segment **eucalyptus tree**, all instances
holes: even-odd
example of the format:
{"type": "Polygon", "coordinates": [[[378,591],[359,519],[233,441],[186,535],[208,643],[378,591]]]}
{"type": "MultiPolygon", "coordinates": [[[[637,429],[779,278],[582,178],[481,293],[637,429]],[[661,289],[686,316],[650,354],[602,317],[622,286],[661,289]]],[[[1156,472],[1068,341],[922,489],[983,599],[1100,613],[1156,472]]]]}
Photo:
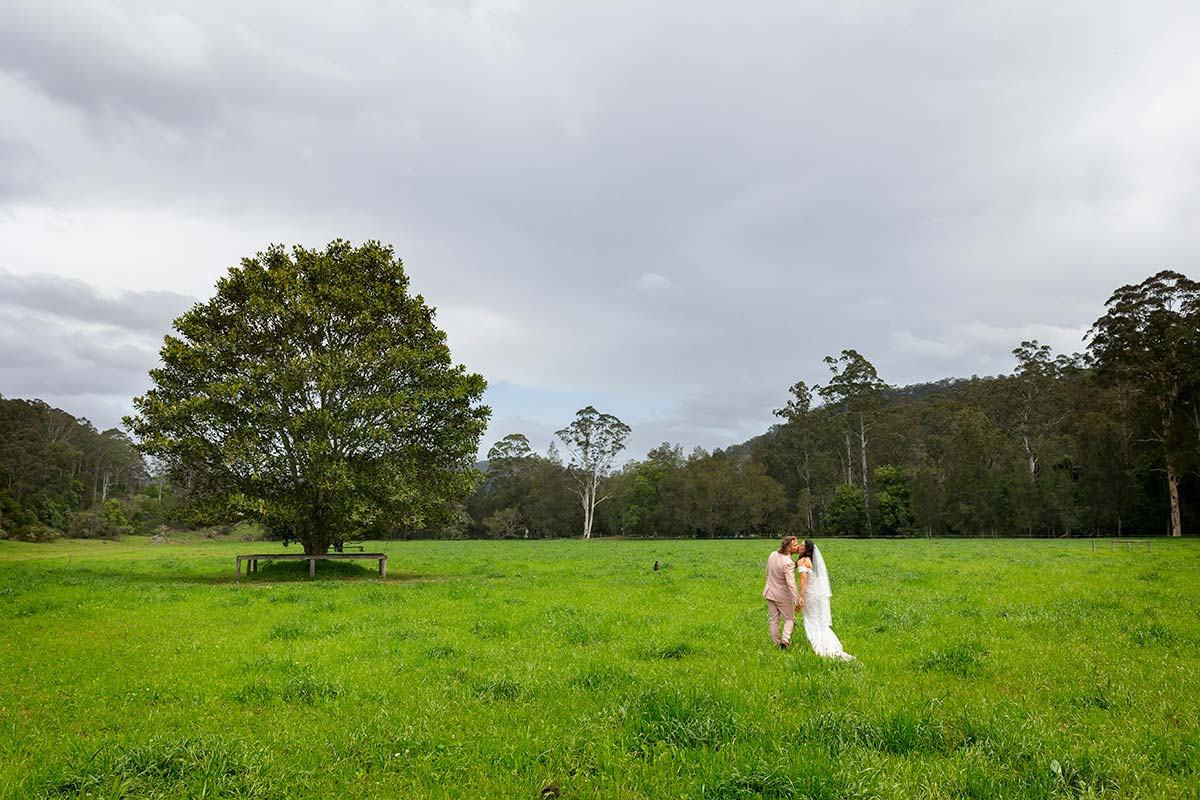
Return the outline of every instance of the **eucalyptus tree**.
{"type": "Polygon", "coordinates": [[[805,529],[810,531],[815,529],[812,499],[813,491],[813,464],[817,439],[817,420],[812,407],[812,391],[804,381],[799,381],[788,388],[791,396],[784,407],[773,411],[774,415],[785,421],[774,428],[778,444],[779,462],[786,465],[788,471],[798,485],[797,500],[805,521],[805,529]]]}
{"type": "Polygon", "coordinates": [[[535,457],[527,437],[523,434],[515,433],[505,436],[490,448],[487,455],[489,476],[493,475],[507,477],[521,471],[523,465],[527,464],[531,458],[535,457]]]}
{"type": "Polygon", "coordinates": [[[1154,421],[1149,434],[1159,447],[1165,470],[1168,491],[1171,535],[1182,536],[1179,488],[1181,458],[1187,447],[1185,433],[1200,387],[1200,284],[1177,272],[1163,270],[1138,284],[1119,287],[1106,303],[1107,313],[1096,321],[1089,332],[1091,354],[1102,380],[1112,383],[1126,383],[1144,403],[1154,421]]]}
{"type": "Polygon", "coordinates": [[[523,507],[527,505],[529,491],[527,476],[537,457],[533,452],[525,435],[520,433],[513,433],[505,436],[494,444],[487,453],[486,475],[476,491],[466,502],[467,514],[478,523],[476,531],[486,530],[494,534],[497,528],[496,519],[503,519],[505,529],[511,525],[527,525],[523,507]],[[494,517],[501,511],[508,512],[508,516],[497,517],[489,524],[488,519],[494,517]]]}
{"type": "Polygon", "coordinates": [[[816,390],[826,403],[841,410],[845,423],[844,430],[846,450],[847,484],[854,483],[853,457],[851,441],[856,435],[859,441],[860,475],[867,531],[871,529],[868,471],[868,435],[874,424],[877,416],[885,404],[888,385],[879,378],[874,366],[855,350],[846,348],[837,359],[828,355],[824,360],[831,373],[830,382],[816,390]]]}
{"type": "Polygon", "coordinates": [[[306,553],[320,553],[360,535],[434,527],[453,515],[453,504],[469,493],[478,475],[471,467],[491,409],[480,402],[487,382],[452,362],[445,335],[434,323],[435,310],[419,295],[410,294],[408,276],[391,247],[372,241],[356,248],[337,239],[323,250],[272,246],[229,270],[218,282],[215,296],[178,317],[161,350],[162,366],[151,371],[152,388],[134,400],[136,414],[125,419],[144,453],[160,459],[192,500],[262,520],[272,531],[300,542],[306,553]]]}
{"type": "Polygon", "coordinates": [[[602,481],[609,473],[617,456],[625,447],[631,428],[615,416],[600,412],[590,405],[578,411],[573,422],[556,433],[571,457],[567,470],[571,480],[573,490],[578,497],[584,513],[583,539],[591,539],[596,506],[608,499],[609,495],[600,493],[602,481]]]}
{"type": "Polygon", "coordinates": [[[1043,452],[1070,412],[1064,389],[1066,376],[1074,361],[1064,356],[1054,358],[1050,347],[1033,340],[1024,342],[1012,351],[1018,363],[1010,384],[1014,390],[1015,397],[1005,399],[1009,414],[1012,418],[1011,428],[1014,436],[1019,441],[1031,481],[1035,481],[1040,473],[1043,452]]]}

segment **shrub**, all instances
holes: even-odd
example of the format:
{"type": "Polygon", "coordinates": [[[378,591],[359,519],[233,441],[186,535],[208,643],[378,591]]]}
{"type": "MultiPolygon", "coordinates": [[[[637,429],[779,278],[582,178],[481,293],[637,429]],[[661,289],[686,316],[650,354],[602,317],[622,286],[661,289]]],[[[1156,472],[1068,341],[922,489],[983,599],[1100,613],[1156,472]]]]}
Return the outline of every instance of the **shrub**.
{"type": "Polygon", "coordinates": [[[835,535],[850,536],[862,535],[866,528],[866,520],[862,488],[852,485],[844,484],[836,487],[833,499],[826,514],[826,522],[830,533],[835,535]]]}
{"type": "Polygon", "coordinates": [[[7,494],[0,493],[0,530],[7,530],[12,531],[34,522],[32,517],[15,498],[7,494]]]}
{"type": "Polygon", "coordinates": [[[52,541],[61,537],[61,532],[45,525],[36,522],[20,526],[10,533],[9,538],[13,540],[36,543],[43,543],[52,541]]]}

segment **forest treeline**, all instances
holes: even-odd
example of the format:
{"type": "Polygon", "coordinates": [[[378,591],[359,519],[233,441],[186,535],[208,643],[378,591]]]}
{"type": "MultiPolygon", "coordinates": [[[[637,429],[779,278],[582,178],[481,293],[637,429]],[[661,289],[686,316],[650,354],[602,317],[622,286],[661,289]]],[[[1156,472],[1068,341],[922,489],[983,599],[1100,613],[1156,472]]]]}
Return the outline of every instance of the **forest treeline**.
{"type": "Polygon", "coordinates": [[[126,434],[116,428],[98,432],[86,418],[79,418],[38,400],[6,399],[0,396],[0,535],[32,541],[45,541],[65,534],[84,538],[103,537],[148,530],[165,521],[164,508],[170,504],[170,492],[160,483],[152,483],[146,464],[126,434]]]}
{"type": "MultiPolygon", "coordinates": [[[[1012,374],[895,387],[887,384],[867,357],[851,348],[825,358],[825,382],[781,385],[775,425],[749,442],[710,452],[667,442],[632,460],[625,449],[629,425],[590,406],[579,411],[544,454],[535,453],[523,433],[511,433],[492,447],[470,491],[470,470],[457,467],[464,490],[419,516],[426,526],[378,520],[357,530],[338,525],[330,542],[360,536],[534,538],[565,536],[695,537],[766,536],[784,532],[844,536],[961,536],[1178,535],[1200,524],[1200,285],[1177,273],[1162,272],[1137,285],[1118,288],[1091,330],[1084,354],[1057,354],[1036,340],[1019,343],[1012,374]]],[[[39,542],[59,535],[104,536],[157,530],[164,522],[181,526],[231,524],[254,509],[244,490],[200,493],[194,472],[151,469],[132,440],[117,428],[98,432],[89,422],[39,401],[0,399],[0,534],[39,542]]],[[[365,489],[419,496],[422,487],[374,477],[365,455],[365,489]]],[[[270,534],[295,538],[294,529],[266,521],[270,534]]],[[[348,457],[318,466],[344,475],[348,457]]],[[[359,425],[372,448],[378,431],[359,425]]],[[[280,429],[290,433],[291,418],[283,414],[280,429]]],[[[228,414],[241,413],[237,404],[222,405],[228,414]]]]}
{"type": "MultiPolygon", "coordinates": [[[[775,426],[748,443],[711,452],[665,443],[607,477],[594,524],[595,535],[710,537],[767,535],[783,531],[842,536],[1030,536],[1179,534],[1195,530],[1200,514],[1200,284],[1169,270],[1115,291],[1090,333],[1085,354],[1057,354],[1035,340],[1014,348],[1015,368],[1010,375],[941,381],[898,388],[887,385],[867,358],[851,348],[825,359],[829,379],[815,387],[799,381],[782,393],[775,426]]],[[[467,503],[471,533],[486,536],[547,536],[580,525],[579,495],[570,479],[581,463],[564,464],[554,448],[545,457],[532,453],[523,434],[512,434],[489,453],[488,475],[467,503]]]]}
{"type": "MultiPolygon", "coordinates": [[[[665,443],[620,468],[606,480],[607,499],[598,506],[595,535],[666,537],[760,536],[785,531],[844,536],[1027,536],[1168,534],[1169,502],[1161,455],[1149,429],[1150,421],[1125,386],[1104,386],[1079,357],[1053,356],[1048,347],[1029,341],[1015,350],[1019,365],[1012,375],[940,381],[897,388],[884,385],[863,355],[847,350],[834,361],[840,372],[855,371],[867,377],[855,392],[839,398],[799,383],[792,387],[772,429],[744,444],[709,452],[665,443]]],[[[524,436],[514,434],[491,452],[486,477],[467,504],[472,535],[498,537],[551,536],[580,528],[579,497],[570,490],[568,471],[554,446],[546,456],[531,453],[524,436]]],[[[1182,470],[1180,490],[1184,529],[1195,530],[1200,504],[1200,438],[1194,438],[1182,470]]]]}

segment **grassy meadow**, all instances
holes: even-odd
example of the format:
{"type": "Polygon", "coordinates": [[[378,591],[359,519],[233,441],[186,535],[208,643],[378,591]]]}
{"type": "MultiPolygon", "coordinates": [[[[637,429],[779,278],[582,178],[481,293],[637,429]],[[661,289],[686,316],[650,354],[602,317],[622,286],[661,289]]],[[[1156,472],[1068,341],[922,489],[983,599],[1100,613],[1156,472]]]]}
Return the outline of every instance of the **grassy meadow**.
{"type": "Polygon", "coordinates": [[[834,581],[834,629],[858,663],[824,662],[800,646],[787,653],[768,646],[762,569],[774,541],[387,542],[388,579],[379,581],[372,562],[320,563],[311,582],[305,564],[277,562],[235,583],[234,556],[279,545],[205,541],[156,544],[132,537],[119,542],[75,541],[36,545],[0,541],[0,798],[538,798],[553,783],[561,798],[917,798],[1200,797],[1200,541],[1154,541],[1153,553],[1093,550],[1089,541],[821,541],[834,581]]]}

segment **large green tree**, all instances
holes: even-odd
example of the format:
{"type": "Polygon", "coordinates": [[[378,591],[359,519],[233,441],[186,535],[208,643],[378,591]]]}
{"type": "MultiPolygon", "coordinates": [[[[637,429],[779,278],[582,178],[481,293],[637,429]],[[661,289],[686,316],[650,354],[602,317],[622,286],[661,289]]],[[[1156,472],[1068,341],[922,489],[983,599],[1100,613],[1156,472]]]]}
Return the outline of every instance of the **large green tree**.
{"type": "Polygon", "coordinates": [[[1090,350],[1102,379],[1114,384],[1127,383],[1142,401],[1153,421],[1149,432],[1161,449],[1168,489],[1171,536],[1183,535],[1179,494],[1180,462],[1185,447],[1188,415],[1197,399],[1200,382],[1200,284],[1179,273],[1163,270],[1138,284],[1119,287],[1106,303],[1107,313],[1095,322],[1090,332],[1090,350]]]}
{"type": "Polygon", "coordinates": [[[263,521],[272,531],[300,542],[307,553],[322,553],[349,538],[441,524],[473,486],[477,475],[471,466],[491,409],[481,403],[486,381],[452,362],[444,333],[434,323],[434,309],[409,291],[409,278],[391,247],[372,241],[356,248],[338,239],[323,249],[272,247],[242,262],[218,282],[216,295],[178,318],[161,351],[162,366],[150,372],[154,387],[133,401],[137,413],[125,420],[143,452],[161,460],[193,501],[230,508],[263,521]]]}

